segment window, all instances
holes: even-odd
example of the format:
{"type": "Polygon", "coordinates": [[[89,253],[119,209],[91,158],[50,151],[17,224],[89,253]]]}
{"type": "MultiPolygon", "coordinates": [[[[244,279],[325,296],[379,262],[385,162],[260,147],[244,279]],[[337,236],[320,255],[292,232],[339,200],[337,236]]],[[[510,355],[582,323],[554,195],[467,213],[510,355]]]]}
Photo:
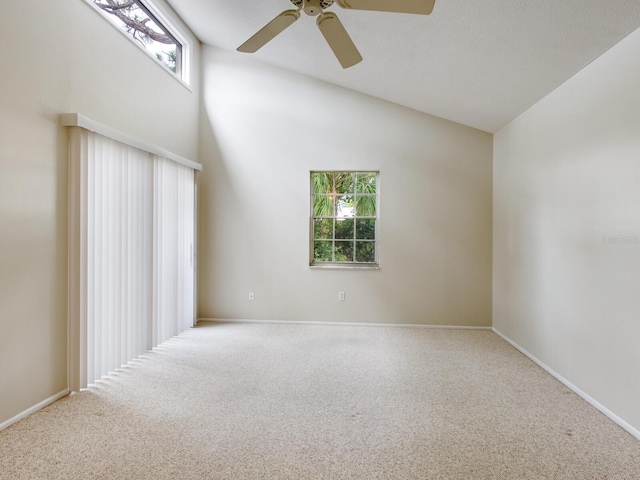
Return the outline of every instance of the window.
{"type": "Polygon", "coordinates": [[[183,71],[183,42],[179,41],[166,25],[166,23],[159,20],[157,15],[152,12],[141,0],[89,0],[94,4],[111,20],[164,66],[182,79],[184,78],[183,71]]]}
{"type": "Polygon", "coordinates": [[[378,172],[369,171],[359,172],[311,172],[311,266],[351,266],[374,267],[378,265],[377,239],[378,209],[378,172]]]}

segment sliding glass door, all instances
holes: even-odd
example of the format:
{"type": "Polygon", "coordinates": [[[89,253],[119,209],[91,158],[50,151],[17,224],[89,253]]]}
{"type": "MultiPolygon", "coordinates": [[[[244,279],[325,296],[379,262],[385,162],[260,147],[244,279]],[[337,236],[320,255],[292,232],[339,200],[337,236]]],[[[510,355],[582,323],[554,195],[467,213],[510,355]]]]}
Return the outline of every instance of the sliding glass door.
{"type": "Polygon", "coordinates": [[[195,317],[194,292],[195,216],[195,170],[189,167],[79,127],[71,127],[70,143],[70,386],[72,390],[84,388],[145,352],[194,325],[195,317]]]}

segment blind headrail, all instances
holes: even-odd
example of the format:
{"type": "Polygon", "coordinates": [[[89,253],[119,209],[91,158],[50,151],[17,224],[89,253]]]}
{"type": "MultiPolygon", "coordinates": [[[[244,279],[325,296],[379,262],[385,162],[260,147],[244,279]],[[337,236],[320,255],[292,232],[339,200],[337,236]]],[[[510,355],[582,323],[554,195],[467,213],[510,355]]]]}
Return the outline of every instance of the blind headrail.
{"type": "Polygon", "coordinates": [[[201,164],[180,156],[163,148],[151,144],[143,140],[136,138],[98,122],[78,113],[67,113],[60,115],[60,121],[63,126],[77,126],[104,136],[125,144],[168,159],[199,171],[203,169],[201,164]]]}

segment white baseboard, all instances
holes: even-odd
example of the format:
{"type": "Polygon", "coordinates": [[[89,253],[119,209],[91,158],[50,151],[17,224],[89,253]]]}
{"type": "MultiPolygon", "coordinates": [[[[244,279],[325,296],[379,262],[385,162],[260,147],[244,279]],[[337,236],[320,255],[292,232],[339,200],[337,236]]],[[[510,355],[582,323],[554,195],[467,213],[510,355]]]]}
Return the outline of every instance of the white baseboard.
{"type": "Polygon", "coordinates": [[[65,389],[32,407],[28,409],[8,420],[0,424],[0,431],[19,421],[40,410],[46,407],[60,399],[70,394],[70,389],[65,389]]]}
{"type": "Polygon", "coordinates": [[[636,438],[640,440],[640,431],[615,414],[579,388],[531,354],[515,342],[495,328],[492,328],[493,332],[499,336],[523,354],[550,374],[597,409],[636,438]]]}
{"type": "Polygon", "coordinates": [[[197,323],[238,323],[261,324],[303,325],[335,326],[366,327],[387,327],[410,328],[443,329],[468,330],[483,330],[490,331],[493,329],[488,326],[460,326],[438,325],[414,324],[397,324],[375,323],[343,322],[325,322],[303,321],[267,320],[243,319],[198,318],[197,323]]]}

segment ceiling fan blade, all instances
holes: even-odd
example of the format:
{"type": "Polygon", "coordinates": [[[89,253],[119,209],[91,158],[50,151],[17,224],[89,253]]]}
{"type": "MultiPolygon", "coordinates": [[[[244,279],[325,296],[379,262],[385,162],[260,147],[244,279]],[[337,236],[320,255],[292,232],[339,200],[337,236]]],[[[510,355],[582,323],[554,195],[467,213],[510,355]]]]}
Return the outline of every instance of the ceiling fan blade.
{"type": "Polygon", "coordinates": [[[348,9],[378,11],[405,13],[429,15],[432,11],[435,4],[435,0],[336,0],[337,4],[343,8],[348,9]]]}
{"type": "Polygon", "coordinates": [[[254,53],[295,22],[300,16],[299,10],[286,10],[277,16],[238,48],[237,51],[248,53],[254,53]]]}
{"type": "Polygon", "coordinates": [[[343,68],[348,68],[362,61],[362,57],[355,45],[337,16],[331,12],[326,12],[318,16],[317,25],[343,68]]]}

